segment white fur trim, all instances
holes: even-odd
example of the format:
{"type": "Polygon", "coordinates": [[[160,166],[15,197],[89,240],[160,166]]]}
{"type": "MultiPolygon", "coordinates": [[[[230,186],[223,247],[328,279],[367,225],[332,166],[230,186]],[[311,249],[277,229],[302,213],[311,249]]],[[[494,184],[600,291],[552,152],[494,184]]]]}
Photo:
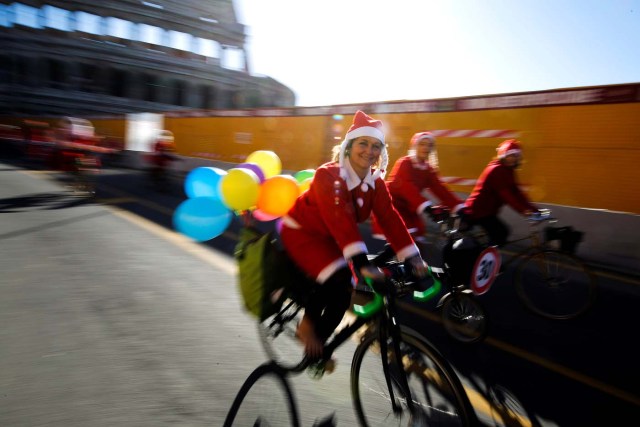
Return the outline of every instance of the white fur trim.
{"type": "Polygon", "coordinates": [[[503,158],[510,155],[519,155],[521,154],[521,150],[517,149],[512,149],[507,151],[500,156],[500,158],[503,158]]]}
{"type": "Polygon", "coordinates": [[[344,140],[350,140],[358,137],[367,136],[373,137],[379,139],[384,145],[385,139],[384,135],[382,131],[375,127],[369,126],[364,126],[357,128],[352,131],[347,133],[344,140]]]}
{"type": "Polygon", "coordinates": [[[416,211],[418,215],[422,214],[423,210],[430,206],[433,205],[432,201],[428,200],[419,205],[416,211]]]}
{"type": "Polygon", "coordinates": [[[282,219],[282,224],[292,229],[300,229],[302,228],[300,224],[292,218],[291,217],[286,215],[282,219]]]}
{"type": "Polygon", "coordinates": [[[361,254],[367,254],[367,248],[365,243],[361,241],[357,241],[346,245],[343,249],[343,256],[347,259],[349,259],[356,255],[361,254]]]}
{"type": "Polygon", "coordinates": [[[422,136],[414,142],[414,146],[421,142],[421,141],[425,139],[429,139],[432,143],[435,143],[436,142],[435,137],[433,134],[426,134],[422,136]]]}
{"type": "Polygon", "coordinates": [[[321,284],[325,282],[337,271],[342,267],[347,266],[347,261],[343,258],[338,258],[332,262],[322,269],[316,278],[316,281],[321,284]]]}
{"type": "Polygon", "coordinates": [[[399,251],[398,250],[397,256],[398,260],[402,262],[406,259],[414,256],[419,255],[419,251],[416,245],[414,243],[413,245],[409,245],[403,248],[399,251]]]}

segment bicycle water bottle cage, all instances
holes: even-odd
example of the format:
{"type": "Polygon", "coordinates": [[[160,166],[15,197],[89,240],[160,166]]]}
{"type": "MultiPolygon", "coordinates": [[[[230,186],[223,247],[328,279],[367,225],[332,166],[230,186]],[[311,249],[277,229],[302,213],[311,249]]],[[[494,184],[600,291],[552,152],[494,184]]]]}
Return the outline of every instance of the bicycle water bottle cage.
{"type": "MultiPolygon", "coordinates": [[[[377,313],[382,308],[383,302],[383,298],[379,293],[375,292],[373,281],[369,278],[365,278],[365,281],[370,288],[374,291],[374,300],[365,305],[354,305],[353,310],[357,316],[365,319],[370,317],[377,313]]],[[[430,266],[428,269],[429,275],[429,279],[434,282],[430,287],[423,291],[414,290],[413,295],[414,300],[420,302],[424,302],[432,298],[440,292],[442,286],[441,281],[434,276],[430,266]]]]}

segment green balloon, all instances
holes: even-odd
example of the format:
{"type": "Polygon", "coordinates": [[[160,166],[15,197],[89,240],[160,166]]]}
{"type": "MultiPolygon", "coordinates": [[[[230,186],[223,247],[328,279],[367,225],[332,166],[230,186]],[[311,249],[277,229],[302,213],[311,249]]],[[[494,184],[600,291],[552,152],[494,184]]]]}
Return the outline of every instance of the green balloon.
{"type": "Polygon", "coordinates": [[[294,177],[298,183],[301,183],[307,179],[313,177],[315,173],[315,170],[311,169],[305,169],[307,170],[302,170],[296,173],[295,173],[294,177]]]}

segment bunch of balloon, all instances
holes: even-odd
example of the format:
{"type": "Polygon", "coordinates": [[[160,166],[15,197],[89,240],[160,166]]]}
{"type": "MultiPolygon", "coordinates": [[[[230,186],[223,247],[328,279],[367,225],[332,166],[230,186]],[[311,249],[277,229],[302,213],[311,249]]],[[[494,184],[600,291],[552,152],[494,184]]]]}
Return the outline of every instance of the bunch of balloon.
{"type": "Polygon", "coordinates": [[[224,232],[231,222],[233,213],[222,198],[220,187],[222,180],[228,175],[227,171],[213,167],[200,167],[191,171],[185,179],[184,190],[188,198],[181,203],[174,212],[173,221],[175,229],[185,235],[197,241],[206,241],[218,236],[224,232]]]}
{"type": "Polygon", "coordinates": [[[281,161],[273,151],[253,151],[244,162],[226,171],[213,167],[199,167],[190,172],[185,180],[185,192],[189,198],[180,204],[174,213],[173,219],[175,228],[180,232],[198,241],[206,241],[218,236],[228,227],[234,215],[250,212],[254,218],[260,221],[270,221],[280,218],[289,211],[302,191],[309,187],[306,181],[312,178],[314,170],[299,171],[295,177],[281,174],[281,161]]]}
{"type": "Polygon", "coordinates": [[[294,174],[294,178],[298,183],[301,193],[308,190],[316,170],[310,169],[305,169],[298,172],[294,174]]]}

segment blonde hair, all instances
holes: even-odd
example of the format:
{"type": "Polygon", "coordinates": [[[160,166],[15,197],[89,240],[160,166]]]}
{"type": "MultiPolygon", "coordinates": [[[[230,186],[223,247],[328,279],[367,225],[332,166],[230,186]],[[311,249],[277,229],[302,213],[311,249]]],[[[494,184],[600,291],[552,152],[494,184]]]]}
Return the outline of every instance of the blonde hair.
{"type": "MultiPolygon", "coordinates": [[[[337,162],[339,162],[339,160],[341,149],[342,143],[341,143],[334,145],[332,148],[332,161],[337,162]]],[[[348,157],[348,154],[353,143],[354,139],[353,139],[348,142],[345,153],[345,156],[348,157]]]]}

